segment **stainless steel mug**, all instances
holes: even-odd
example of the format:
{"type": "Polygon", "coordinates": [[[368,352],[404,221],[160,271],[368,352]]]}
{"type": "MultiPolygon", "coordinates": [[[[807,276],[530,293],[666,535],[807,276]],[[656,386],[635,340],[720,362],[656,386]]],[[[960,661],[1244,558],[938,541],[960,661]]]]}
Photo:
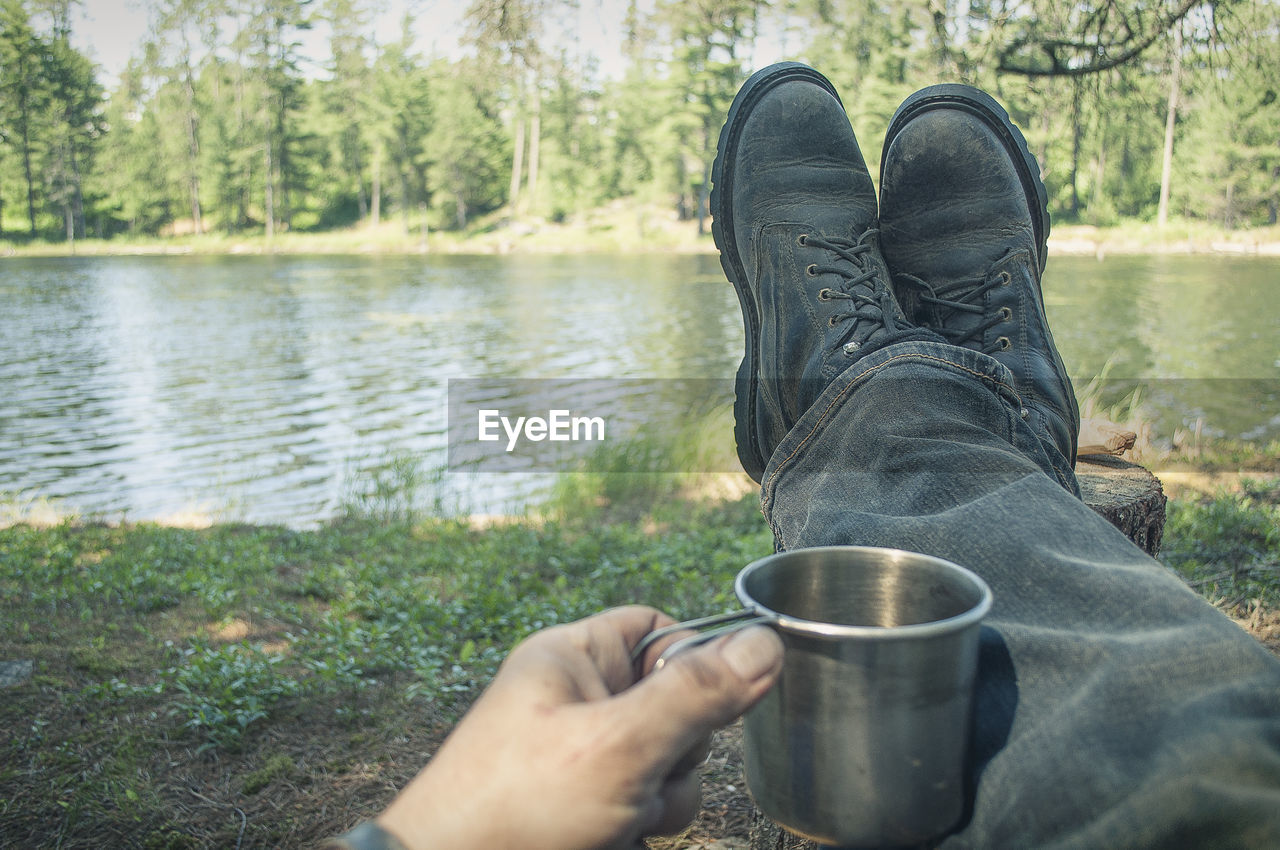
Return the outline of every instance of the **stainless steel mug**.
{"type": "Polygon", "coordinates": [[[676,643],[663,654],[664,659],[690,645],[757,621],[770,624],[784,640],[785,656],[779,682],[744,718],[744,753],[748,787],[760,810],[789,830],[822,844],[859,847],[916,845],[944,835],[956,825],[964,809],[964,770],[969,742],[980,624],[992,603],[991,589],[974,573],[943,559],[899,550],[867,547],[823,547],[782,552],[753,562],[739,572],[734,589],[745,610],[663,629],[742,621],[676,643]]]}

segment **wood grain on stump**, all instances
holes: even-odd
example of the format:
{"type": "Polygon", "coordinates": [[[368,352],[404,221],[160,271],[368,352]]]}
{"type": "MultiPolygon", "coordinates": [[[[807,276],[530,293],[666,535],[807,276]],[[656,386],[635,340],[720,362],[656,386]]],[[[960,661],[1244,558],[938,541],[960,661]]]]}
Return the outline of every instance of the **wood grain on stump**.
{"type": "MultiPolygon", "coordinates": [[[[1083,501],[1126,535],[1138,546],[1154,557],[1159,552],[1165,521],[1166,498],[1158,478],[1143,467],[1108,455],[1090,455],[1080,457],[1075,468],[1083,501]]],[[[790,834],[756,810],[752,814],[749,838],[751,850],[819,850],[822,846],[790,834]]]]}
{"type": "Polygon", "coordinates": [[[1142,466],[1106,455],[1092,455],[1078,459],[1076,471],[1084,502],[1119,529],[1137,545],[1153,557],[1159,552],[1165,522],[1166,498],[1159,480],[1142,466]]]}

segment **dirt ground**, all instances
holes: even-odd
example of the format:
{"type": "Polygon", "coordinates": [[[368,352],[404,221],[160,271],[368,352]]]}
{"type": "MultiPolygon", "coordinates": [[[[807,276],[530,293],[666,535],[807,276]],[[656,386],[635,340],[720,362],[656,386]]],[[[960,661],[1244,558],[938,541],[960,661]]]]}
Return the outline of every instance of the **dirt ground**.
{"type": "MultiPolygon", "coordinates": [[[[0,703],[0,720],[11,733],[0,747],[4,793],[0,803],[0,848],[142,848],[146,850],[184,850],[188,848],[305,848],[358,822],[385,805],[434,752],[465,705],[460,703],[431,719],[412,706],[370,696],[366,704],[313,705],[287,722],[275,723],[238,752],[200,751],[188,739],[138,736],[141,719],[130,713],[98,714],[90,707],[65,704],[50,687],[36,703],[24,699],[25,715],[16,716],[13,702],[0,703]],[[105,764],[125,746],[145,750],[125,761],[142,764],[134,777],[113,776],[105,764]],[[77,763],[76,781],[51,789],[41,765],[65,767],[77,763]],[[135,801],[119,793],[121,781],[151,790],[135,801]],[[58,742],[53,754],[41,741],[58,742]]],[[[753,808],[742,773],[740,723],[718,733],[703,771],[704,809],[682,836],[650,840],[652,850],[741,850],[748,847],[753,808]]],[[[1280,611],[1231,611],[1234,619],[1280,656],[1280,611]]]]}

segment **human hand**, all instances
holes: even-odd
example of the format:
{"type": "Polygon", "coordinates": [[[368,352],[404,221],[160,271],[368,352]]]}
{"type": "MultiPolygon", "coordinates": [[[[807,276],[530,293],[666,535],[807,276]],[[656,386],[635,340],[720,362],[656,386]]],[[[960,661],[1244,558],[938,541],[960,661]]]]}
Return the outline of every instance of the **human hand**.
{"type": "MultiPolygon", "coordinates": [[[[535,634],[513,650],[486,691],[428,764],[376,821],[412,850],[440,848],[512,848],[554,850],[641,847],[641,836],[676,832],[693,819],[700,805],[699,779],[692,769],[706,751],[711,732],[740,716],[768,691],[780,672],[783,652],[780,639],[767,627],[752,627],[680,654],[660,671],[638,681],[629,655],[643,636],[673,621],[654,609],[637,607],[621,608],[535,634]]],[[[647,669],[673,637],[646,652],[647,669]]]]}

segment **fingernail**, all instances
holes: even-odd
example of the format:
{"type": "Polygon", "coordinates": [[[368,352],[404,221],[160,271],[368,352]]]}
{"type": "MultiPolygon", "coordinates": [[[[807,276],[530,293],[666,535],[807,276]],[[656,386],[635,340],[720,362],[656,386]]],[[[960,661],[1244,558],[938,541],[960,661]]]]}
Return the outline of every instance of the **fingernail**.
{"type": "Polygon", "coordinates": [[[720,649],[722,657],[730,668],[739,678],[750,681],[760,678],[773,671],[780,663],[783,651],[781,640],[770,628],[758,625],[746,628],[732,636],[720,649]]]}

